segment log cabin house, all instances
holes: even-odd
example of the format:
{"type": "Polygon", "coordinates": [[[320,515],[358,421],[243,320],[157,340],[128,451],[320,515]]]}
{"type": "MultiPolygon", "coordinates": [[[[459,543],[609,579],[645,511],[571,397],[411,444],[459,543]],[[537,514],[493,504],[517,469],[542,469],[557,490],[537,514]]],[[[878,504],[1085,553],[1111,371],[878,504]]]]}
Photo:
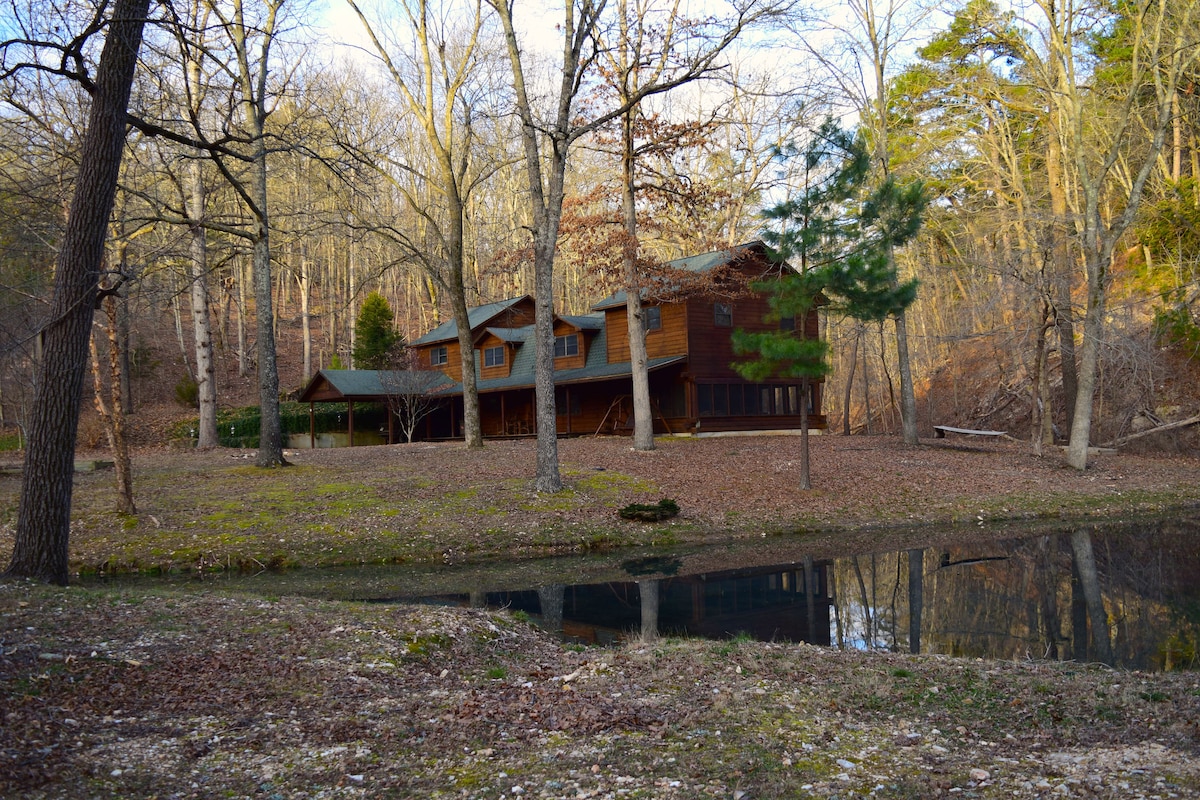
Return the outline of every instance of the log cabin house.
{"type": "MultiPolygon", "coordinates": [[[[810,428],[821,429],[827,425],[821,410],[822,382],[812,382],[804,399],[799,379],[776,379],[750,384],[733,371],[732,331],[768,329],[766,297],[749,289],[749,285],[791,268],[770,261],[763,243],[754,242],[668,263],[671,286],[647,294],[643,303],[655,433],[701,435],[731,432],[800,430],[802,413],[807,410],[810,428]]],[[[619,292],[593,305],[587,315],[556,315],[554,322],[558,434],[563,436],[632,433],[632,386],[625,293],[619,292]]],[[[534,436],[534,299],[528,295],[471,308],[469,314],[476,366],[482,430],[484,437],[534,436]]],[[[423,421],[424,439],[461,438],[462,387],[457,325],[450,320],[409,343],[422,368],[442,372],[448,381],[436,391],[441,405],[423,421]]],[[[299,399],[306,402],[381,401],[377,392],[358,397],[340,390],[337,384],[380,384],[326,371],[316,375],[299,399]]],[[[814,338],[820,334],[815,309],[804,322],[804,335],[814,338]]],[[[795,320],[777,323],[794,331],[795,320]]]]}

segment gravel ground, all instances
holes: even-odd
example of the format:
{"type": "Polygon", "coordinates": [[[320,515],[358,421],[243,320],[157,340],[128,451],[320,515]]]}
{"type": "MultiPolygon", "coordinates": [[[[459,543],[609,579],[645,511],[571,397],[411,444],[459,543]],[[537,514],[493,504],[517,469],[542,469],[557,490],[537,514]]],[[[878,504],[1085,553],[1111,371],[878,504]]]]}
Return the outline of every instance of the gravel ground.
{"type": "Polygon", "coordinates": [[[1147,674],[1084,665],[968,660],[840,651],[801,644],[670,640],[605,648],[568,647],[514,617],[469,610],[348,604],[194,593],[69,590],[0,583],[0,794],[25,798],[187,797],[686,798],[851,798],[1179,798],[1200,796],[1200,680],[1195,673],[1147,674]]]}
{"type": "MultiPolygon", "coordinates": [[[[1200,797],[1200,678],[1194,673],[1141,673],[1073,663],[1003,662],[846,651],[776,642],[669,640],[601,648],[565,645],[515,616],[474,610],[245,596],[211,588],[54,588],[0,581],[0,796],[28,798],[190,797],[677,798],[1139,798],[1200,797]]],[[[913,449],[890,437],[813,438],[813,491],[797,490],[798,441],[792,437],[666,440],[652,453],[633,452],[625,439],[584,439],[559,442],[566,493],[542,496],[533,491],[533,442],[494,442],[482,451],[432,444],[293,453],[294,468],[264,471],[248,466],[249,452],[142,450],[136,455],[137,516],[123,518],[110,511],[111,473],[82,474],[77,478],[71,552],[75,568],[220,568],[273,561],[311,565],[389,561],[467,561],[661,542],[759,540],[766,552],[793,540],[813,554],[905,547],[920,537],[994,535],[993,521],[1082,515],[1105,520],[1193,504],[1200,498],[1200,462],[1193,458],[1105,454],[1082,474],[1013,442],[931,442],[913,449]],[[660,526],[619,522],[617,508],[663,497],[679,502],[681,516],[660,526]]],[[[0,474],[0,555],[9,549],[20,477],[0,474]]]]}

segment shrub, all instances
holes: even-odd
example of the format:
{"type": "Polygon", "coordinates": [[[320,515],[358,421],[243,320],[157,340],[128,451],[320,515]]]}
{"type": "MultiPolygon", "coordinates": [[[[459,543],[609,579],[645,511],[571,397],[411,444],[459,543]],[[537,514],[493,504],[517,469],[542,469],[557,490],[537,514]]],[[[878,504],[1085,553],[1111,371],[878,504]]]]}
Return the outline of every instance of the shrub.
{"type": "Polygon", "coordinates": [[[197,408],[199,405],[199,388],[198,383],[189,376],[185,376],[174,386],[175,400],[185,407],[197,408]]]}
{"type": "Polygon", "coordinates": [[[680,510],[676,502],[665,497],[656,504],[630,504],[619,510],[619,516],[623,519],[651,522],[658,521],[676,516],[680,510]]]}

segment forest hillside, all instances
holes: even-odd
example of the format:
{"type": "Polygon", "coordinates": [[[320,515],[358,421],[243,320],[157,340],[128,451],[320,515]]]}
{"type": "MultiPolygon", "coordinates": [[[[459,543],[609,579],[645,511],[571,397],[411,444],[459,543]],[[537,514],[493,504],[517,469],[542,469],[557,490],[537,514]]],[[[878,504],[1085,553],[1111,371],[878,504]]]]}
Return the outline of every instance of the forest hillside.
{"type": "MultiPolygon", "coordinates": [[[[416,3],[407,13],[351,4],[331,27],[278,0],[203,0],[186,8],[156,4],[133,79],[128,135],[98,288],[92,372],[108,407],[120,395],[135,443],[162,444],[195,414],[258,404],[262,395],[293,395],[322,367],[354,365],[355,323],[367,297],[385,297],[398,334],[410,340],[473,306],[528,294],[560,314],[580,314],[615,290],[660,286],[665,262],[762,238],[801,272],[830,268],[843,279],[917,288],[915,300],[882,311],[854,303],[827,306],[822,329],[830,344],[824,404],[832,432],[899,432],[912,398],[921,436],[939,425],[993,429],[1047,446],[1074,441],[1193,452],[1200,441],[1194,425],[1143,435],[1200,415],[1200,11],[1195,3],[1032,5],[1022,15],[990,0],[967,0],[930,14],[913,3],[861,2],[818,9],[760,0],[715,6],[705,19],[676,19],[668,3],[581,5],[549,32],[519,4],[416,3]],[[907,232],[880,197],[907,195],[916,225],[907,232]],[[565,35],[574,48],[521,45],[565,35]],[[834,141],[854,141],[854,159],[834,141]]],[[[12,6],[23,36],[0,43],[0,423],[7,448],[19,445],[30,418],[60,256],[109,5],[31,2],[12,6]]],[[[88,380],[82,441],[102,442],[88,380]]]]}

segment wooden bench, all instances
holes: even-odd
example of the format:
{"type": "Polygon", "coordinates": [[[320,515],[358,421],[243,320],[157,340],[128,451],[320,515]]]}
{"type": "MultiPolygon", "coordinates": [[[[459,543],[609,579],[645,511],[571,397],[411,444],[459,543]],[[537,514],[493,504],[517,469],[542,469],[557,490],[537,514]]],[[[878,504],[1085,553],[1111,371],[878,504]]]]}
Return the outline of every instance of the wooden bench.
{"type": "Polygon", "coordinates": [[[968,429],[949,426],[938,425],[933,426],[936,438],[945,438],[946,433],[952,433],[966,435],[996,437],[1005,436],[1007,431],[982,430],[968,429]]]}

